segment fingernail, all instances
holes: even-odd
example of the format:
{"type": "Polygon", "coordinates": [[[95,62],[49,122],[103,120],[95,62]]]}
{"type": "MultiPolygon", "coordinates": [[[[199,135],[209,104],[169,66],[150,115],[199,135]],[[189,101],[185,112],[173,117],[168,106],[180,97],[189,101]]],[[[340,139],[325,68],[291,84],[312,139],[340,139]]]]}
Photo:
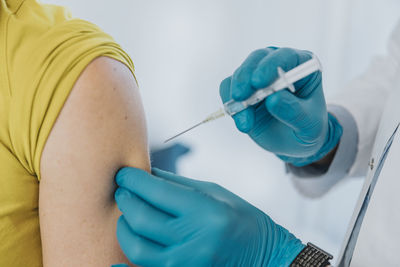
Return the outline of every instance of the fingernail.
{"type": "Polygon", "coordinates": [[[234,119],[237,127],[241,132],[246,133],[250,130],[250,129],[249,125],[247,116],[248,117],[246,113],[239,113],[235,115],[234,114],[234,119]]]}
{"type": "Polygon", "coordinates": [[[261,82],[262,84],[262,73],[259,73],[261,72],[256,70],[253,74],[251,78],[251,82],[253,86],[258,86],[261,82]]]}
{"type": "Polygon", "coordinates": [[[232,98],[237,101],[244,100],[242,99],[246,96],[246,92],[248,91],[247,85],[243,83],[239,83],[237,84],[236,85],[237,90],[232,90],[232,98]]]}
{"type": "Polygon", "coordinates": [[[121,169],[120,169],[116,175],[116,182],[118,185],[122,185],[121,184],[123,180],[123,178],[129,169],[125,167],[121,169]]]}
{"type": "Polygon", "coordinates": [[[115,194],[116,198],[122,199],[127,198],[131,197],[130,196],[130,194],[128,190],[122,188],[118,188],[115,194]]]}

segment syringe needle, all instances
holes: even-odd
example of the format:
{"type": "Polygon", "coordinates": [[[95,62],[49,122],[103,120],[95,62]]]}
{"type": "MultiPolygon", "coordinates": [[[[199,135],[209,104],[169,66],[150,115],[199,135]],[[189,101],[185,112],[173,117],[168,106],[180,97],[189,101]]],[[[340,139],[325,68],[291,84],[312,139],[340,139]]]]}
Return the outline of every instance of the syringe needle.
{"type": "Polygon", "coordinates": [[[164,141],[164,143],[166,143],[187,132],[203,124],[217,119],[222,117],[226,114],[223,108],[222,108],[217,111],[213,113],[208,116],[202,121],[184,131],[183,131],[176,135],[164,141]]]}
{"type": "Polygon", "coordinates": [[[187,132],[203,124],[205,122],[203,121],[185,130],[170,138],[164,141],[164,143],[166,143],[176,138],[177,137],[178,137],[187,132]]]}

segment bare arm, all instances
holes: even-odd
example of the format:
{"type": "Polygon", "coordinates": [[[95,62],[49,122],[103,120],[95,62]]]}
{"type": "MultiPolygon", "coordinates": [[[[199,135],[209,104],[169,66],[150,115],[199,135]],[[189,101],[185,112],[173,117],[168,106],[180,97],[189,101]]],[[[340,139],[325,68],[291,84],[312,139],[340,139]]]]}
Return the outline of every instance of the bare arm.
{"type": "Polygon", "coordinates": [[[102,57],[89,64],[76,83],[61,112],[44,148],[41,160],[41,180],[40,185],[39,210],[44,266],[107,266],[122,262],[127,262],[120,249],[115,234],[117,220],[120,214],[113,198],[115,188],[114,177],[119,168],[126,166],[133,166],[149,170],[149,163],[146,128],[143,110],[137,86],[132,74],[124,64],[110,58],[102,57]]]}

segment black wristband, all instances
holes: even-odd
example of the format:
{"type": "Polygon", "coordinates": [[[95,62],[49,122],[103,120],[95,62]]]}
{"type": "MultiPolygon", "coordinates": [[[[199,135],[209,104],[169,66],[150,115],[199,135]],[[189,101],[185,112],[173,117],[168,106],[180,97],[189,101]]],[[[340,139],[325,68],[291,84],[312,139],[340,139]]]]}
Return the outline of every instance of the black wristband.
{"type": "Polygon", "coordinates": [[[329,265],[329,259],[330,261],[333,257],[333,256],[321,249],[309,242],[305,248],[301,251],[293,261],[290,266],[291,267],[324,267],[329,265]]]}

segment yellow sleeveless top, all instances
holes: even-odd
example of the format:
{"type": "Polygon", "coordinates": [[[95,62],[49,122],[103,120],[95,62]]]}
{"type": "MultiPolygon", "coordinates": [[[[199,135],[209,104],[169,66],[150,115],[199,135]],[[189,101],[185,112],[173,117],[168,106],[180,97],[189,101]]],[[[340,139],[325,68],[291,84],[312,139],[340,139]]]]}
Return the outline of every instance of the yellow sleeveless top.
{"type": "Polygon", "coordinates": [[[79,75],[92,60],[100,56],[107,56],[120,61],[128,66],[133,73],[133,65],[129,57],[112,38],[96,26],[83,20],[72,19],[69,13],[62,7],[41,4],[35,0],[0,0],[0,267],[29,267],[42,266],[41,246],[38,213],[38,199],[40,175],[40,159],[46,140],[61,109],[79,75]]]}

